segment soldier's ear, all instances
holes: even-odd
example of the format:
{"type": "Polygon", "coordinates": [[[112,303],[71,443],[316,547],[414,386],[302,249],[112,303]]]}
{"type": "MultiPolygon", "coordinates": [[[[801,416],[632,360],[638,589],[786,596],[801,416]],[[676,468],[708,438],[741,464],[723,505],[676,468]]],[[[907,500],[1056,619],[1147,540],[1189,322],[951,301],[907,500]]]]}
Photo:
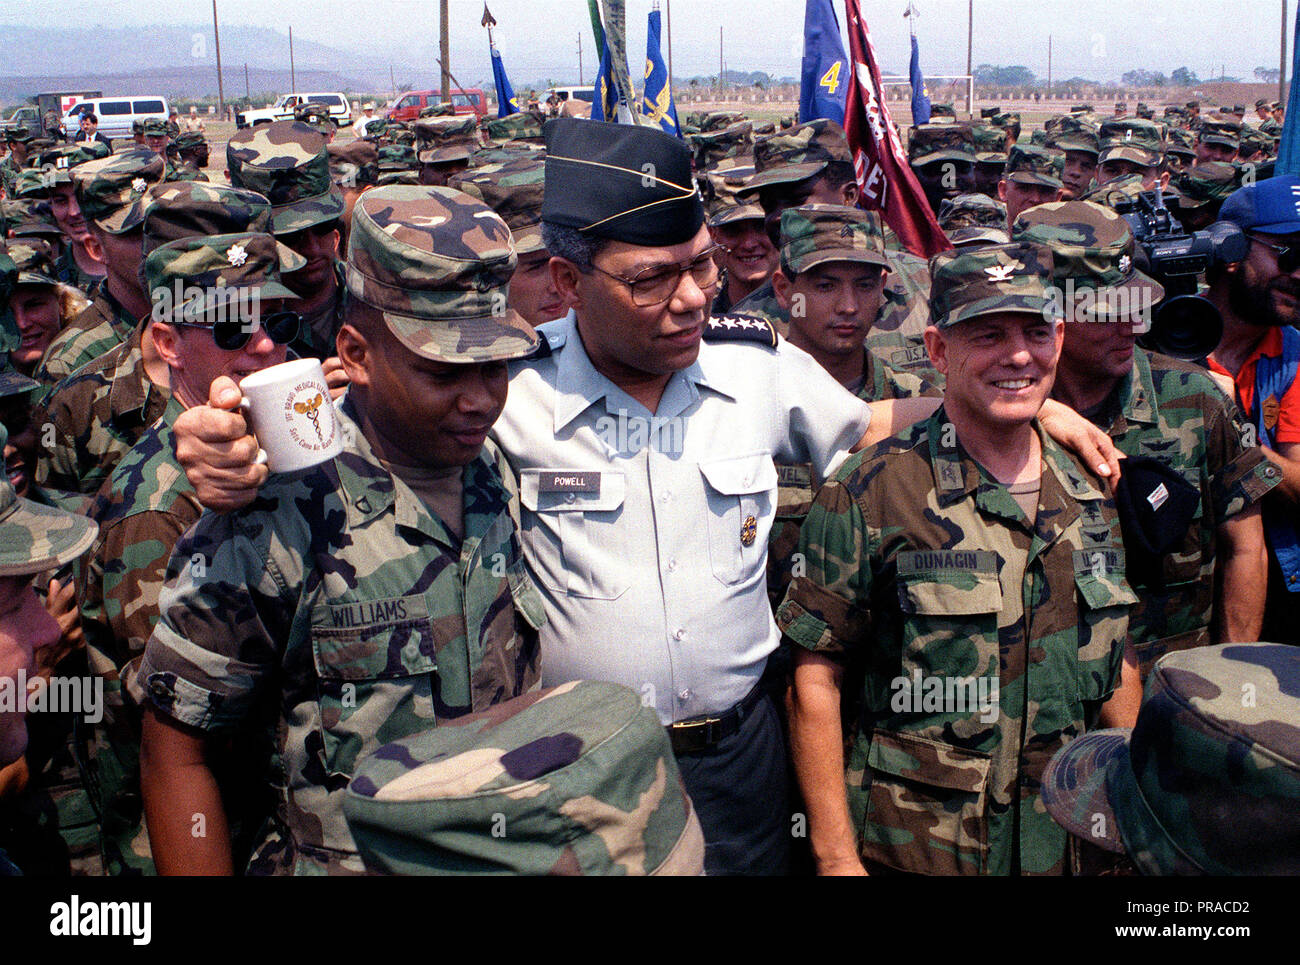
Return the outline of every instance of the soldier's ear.
{"type": "Polygon", "coordinates": [[[936,326],[928,325],[923,334],[924,342],[933,367],[941,374],[946,376],[948,372],[947,351],[947,342],[944,336],[936,326]]]}
{"type": "Polygon", "coordinates": [[[369,386],[369,370],[373,362],[374,348],[363,333],[349,321],[342,325],[336,338],[336,351],[351,384],[364,388],[369,386]]]}
{"type": "Polygon", "coordinates": [[[1003,178],[998,181],[998,186],[997,190],[998,194],[998,200],[1004,202],[1006,201],[1007,187],[1007,180],[1003,178]]]}
{"type": "Polygon", "coordinates": [[[784,272],[781,268],[777,268],[774,272],[771,279],[776,300],[783,310],[788,312],[790,308],[793,282],[784,272]]]}
{"type": "Polygon", "coordinates": [[[183,368],[179,346],[179,331],[170,324],[159,321],[154,321],[150,323],[147,331],[160,358],[170,368],[183,368]]]}
{"type": "Polygon", "coordinates": [[[860,190],[856,181],[847,181],[840,187],[844,205],[850,207],[856,206],[860,194],[860,190]]]}
{"type": "Polygon", "coordinates": [[[549,262],[552,284],[567,308],[580,308],[582,304],[582,299],[578,290],[582,273],[576,264],[569,260],[558,256],[553,256],[549,262]]]}

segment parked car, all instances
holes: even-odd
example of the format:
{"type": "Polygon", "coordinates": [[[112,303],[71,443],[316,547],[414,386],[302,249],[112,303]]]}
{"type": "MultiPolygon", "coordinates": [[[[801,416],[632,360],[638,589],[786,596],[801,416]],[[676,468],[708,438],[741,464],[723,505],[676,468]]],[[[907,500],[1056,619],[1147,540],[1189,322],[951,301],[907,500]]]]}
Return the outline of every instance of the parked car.
{"type": "MultiPolygon", "coordinates": [[[[387,120],[404,121],[415,119],[424,108],[442,103],[441,91],[428,90],[406,92],[393,99],[385,110],[384,115],[387,120]]],[[[487,97],[482,89],[473,88],[469,89],[451,89],[451,101],[456,114],[474,114],[481,118],[487,114],[487,97]]]]}
{"type": "Polygon", "coordinates": [[[293,119],[295,107],[313,102],[328,106],[330,119],[338,127],[352,124],[352,116],[348,99],[340,92],[295,92],[282,95],[268,108],[243,111],[236,114],[236,126],[241,129],[247,127],[279,120],[293,119]]]}
{"type": "Polygon", "coordinates": [[[73,135],[78,130],[81,116],[91,111],[98,117],[98,131],[109,139],[130,138],[133,122],[153,118],[160,118],[165,121],[170,114],[166,97],[149,95],[91,98],[78,99],[63,115],[63,124],[66,131],[73,135]]]}

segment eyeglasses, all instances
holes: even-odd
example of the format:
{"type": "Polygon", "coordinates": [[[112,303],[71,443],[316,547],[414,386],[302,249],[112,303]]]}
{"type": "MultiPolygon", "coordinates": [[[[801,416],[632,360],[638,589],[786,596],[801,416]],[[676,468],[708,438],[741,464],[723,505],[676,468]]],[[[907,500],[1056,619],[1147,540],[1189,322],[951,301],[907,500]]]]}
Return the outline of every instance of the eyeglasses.
{"type": "Polygon", "coordinates": [[[1279,271],[1285,274],[1290,274],[1300,267],[1300,245],[1278,245],[1272,244],[1253,234],[1246,235],[1253,241],[1274,252],[1279,271]]]}
{"type": "Polygon", "coordinates": [[[689,272],[695,284],[708,295],[710,290],[717,284],[719,274],[714,255],[724,250],[722,245],[713,245],[699,256],[687,262],[667,265],[658,265],[645,269],[632,278],[617,275],[593,265],[594,269],[630,287],[633,303],[639,307],[651,307],[668,301],[678,289],[683,272],[689,272]]]}
{"type": "Polygon", "coordinates": [[[302,317],[299,313],[290,311],[276,311],[249,322],[238,319],[221,320],[211,325],[183,322],[173,322],[177,327],[198,328],[209,330],[217,347],[226,351],[238,351],[245,347],[260,326],[276,345],[287,345],[297,337],[301,328],[302,317]]]}

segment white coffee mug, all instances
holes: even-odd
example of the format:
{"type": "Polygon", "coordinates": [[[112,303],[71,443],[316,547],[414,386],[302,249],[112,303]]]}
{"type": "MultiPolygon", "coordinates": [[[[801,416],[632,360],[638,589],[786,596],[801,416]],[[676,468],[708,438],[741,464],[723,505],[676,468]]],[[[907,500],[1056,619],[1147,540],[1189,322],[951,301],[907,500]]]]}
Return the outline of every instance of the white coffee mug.
{"type": "Polygon", "coordinates": [[[290,361],[269,367],[245,377],[239,384],[243,396],[240,405],[260,446],[257,462],[265,462],[271,472],[289,472],[313,466],[333,458],[343,450],[342,429],[336,414],[322,367],[318,360],[309,358],[290,361]]]}

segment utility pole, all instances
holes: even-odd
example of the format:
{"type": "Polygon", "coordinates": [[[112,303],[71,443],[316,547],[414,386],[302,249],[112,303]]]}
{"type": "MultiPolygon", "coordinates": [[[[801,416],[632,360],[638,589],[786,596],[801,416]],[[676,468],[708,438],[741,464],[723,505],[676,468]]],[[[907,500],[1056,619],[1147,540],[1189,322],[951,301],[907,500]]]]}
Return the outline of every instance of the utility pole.
{"type": "Polygon", "coordinates": [[[1287,6],[1287,0],[1282,0],[1282,9],[1280,33],[1280,63],[1278,101],[1285,106],[1287,87],[1287,27],[1288,23],[1287,6]]]}
{"type": "Polygon", "coordinates": [[[225,116],[224,93],[221,60],[216,0],[212,0],[215,47],[217,74],[219,93],[219,113],[223,120],[225,116]]]}
{"type": "Polygon", "coordinates": [[[392,63],[390,61],[390,80],[393,93],[393,98],[396,99],[398,93],[397,90],[397,86],[395,80],[395,75],[392,63]]]}
{"type": "Polygon", "coordinates": [[[583,68],[582,45],[582,34],[580,30],[577,36],[577,47],[579,67],[579,82],[580,86],[585,84],[583,68]]]}
{"type": "Polygon", "coordinates": [[[449,64],[449,45],[448,0],[440,0],[440,63],[442,67],[442,82],[441,87],[442,103],[451,104],[451,90],[449,64]]]}
{"type": "Polygon", "coordinates": [[[294,62],[292,28],[293,27],[289,26],[289,47],[291,66],[291,83],[290,88],[291,92],[296,92],[296,74],[294,62]]]}
{"type": "Polygon", "coordinates": [[[667,44],[669,83],[669,88],[671,91],[673,80],[672,28],[671,25],[671,0],[665,0],[667,44]]]}
{"type": "Polygon", "coordinates": [[[968,32],[967,55],[967,73],[971,78],[973,84],[973,62],[972,58],[973,40],[973,0],[968,0],[968,32]]]}
{"type": "Polygon", "coordinates": [[[1047,87],[1048,95],[1050,96],[1052,89],[1052,35],[1049,33],[1048,60],[1048,72],[1047,87]]]}
{"type": "Polygon", "coordinates": [[[719,88],[720,96],[725,87],[724,75],[723,36],[723,28],[720,24],[719,33],[719,62],[720,66],[719,73],[719,88]]]}
{"type": "Polygon", "coordinates": [[[246,99],[251,107],[251,92],[249,82],[249,74],[247,61],[244,65],[244,72],[246,91],[246,99]]]}

